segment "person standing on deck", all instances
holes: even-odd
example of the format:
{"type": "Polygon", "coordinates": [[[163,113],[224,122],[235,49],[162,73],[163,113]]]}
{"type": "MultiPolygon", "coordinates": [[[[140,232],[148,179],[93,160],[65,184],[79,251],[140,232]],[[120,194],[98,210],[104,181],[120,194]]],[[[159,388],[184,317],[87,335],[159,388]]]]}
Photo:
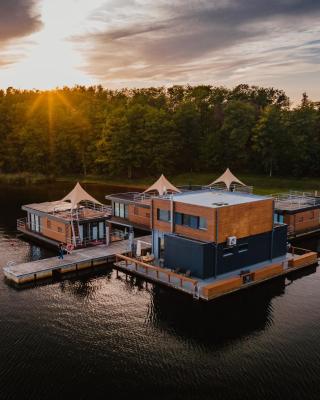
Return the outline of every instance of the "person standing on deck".
{"type": "Polygon", "coordinates": [[[58,257],[59,259],[63,259],[64,257],[64,247],[62,241],[60,244],[59,242],[58,251],[59,252],[58,257]]]}

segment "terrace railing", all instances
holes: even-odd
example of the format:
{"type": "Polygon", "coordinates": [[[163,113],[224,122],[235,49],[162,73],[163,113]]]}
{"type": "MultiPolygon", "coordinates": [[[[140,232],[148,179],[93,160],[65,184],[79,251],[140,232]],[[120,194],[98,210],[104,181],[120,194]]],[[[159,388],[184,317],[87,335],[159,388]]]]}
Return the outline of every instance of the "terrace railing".
{"type": "Polygon", "coordinates": [[[198,288],[198,280],[186,276],[181,273],[174,272],[173,270],[154,265],[149,264],[141,261],[136,258],[130,257],[124,255],[116,254],[116,261],[115,265],[126,269],[127,270],[133,270],[150,278],[155,280],[169,284],[171,286],[179,287],[184,290],[191,293],[196,297],[200,296],[199,295],[198,288]]]}
{"type": "Polygon", "coordinates": [[[286,208],[292,208],[303,207],[314,206],[318,204],[319,204],[319,199],[312,195],[312,193],[306,192],[299,192],[291,191],[293,192],[286,193],[282,193],[272,194],[271,197],[273,197],[276,203],[278,203],[278,206],[286,206],[286,208]]]}

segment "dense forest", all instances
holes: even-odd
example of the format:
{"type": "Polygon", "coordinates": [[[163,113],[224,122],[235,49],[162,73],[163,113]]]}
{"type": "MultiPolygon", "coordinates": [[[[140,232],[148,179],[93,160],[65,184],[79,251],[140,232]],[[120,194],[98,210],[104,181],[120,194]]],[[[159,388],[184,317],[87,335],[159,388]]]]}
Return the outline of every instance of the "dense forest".
{"type": "Polygon", "coordinates": [[[313,176],[320,173],[320,103],[311,102],[305,93],[302,97],[301,104],[290,108],[289,99],[282,90],[244,85],[240,85],[231,90],[224,87],[202,86],[181,86],[111,91],[100,86],[64,88],[48,91],[6,89],[0,92],[0,169],[2,173],[21,172],[42,173],[48,175],[97,174],[136,177],[193,171],[222,171],[228,166],[236,171],[299,176],[313,176]]]}

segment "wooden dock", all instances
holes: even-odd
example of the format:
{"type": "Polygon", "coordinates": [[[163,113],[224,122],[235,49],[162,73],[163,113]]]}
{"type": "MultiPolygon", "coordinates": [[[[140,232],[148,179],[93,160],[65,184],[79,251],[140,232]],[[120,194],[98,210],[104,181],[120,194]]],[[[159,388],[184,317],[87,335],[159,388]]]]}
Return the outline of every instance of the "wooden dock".
{"type": "MultiPolygon", "coordinates": [[[[58,256],[20,264],[10,264],[3,268],[4,274],[7,279],[17,284],[21,284],[38,280],[54,277],[58,275],[76,271],[112,262],[114,262],[116,254],[129,254],[129,240],[122,240],[120,241],[114,242],[109,245],[99,245],[72,251],[72,254],[66,254],[63,259],[58,259],[58,256]]],[[[140,237],[135,239],[135,242],[140,239],[141,243],[141,248],[144,252],[151,248],[151,235],[140,237]]]]}
{"type": "Polygon", "coordinates": [[[305,250],[304,254],[298,254],[288,253],[284,260],[275,260],[257,268],[253,268],[245,274],[241,274],[240,270],[236,270],[226,276],[204,280],[188,277],[183,274],[175,272],[171,269],[149,264],[134,258],[119,254],[116,257],[116,261],[115,266],[120,269],[131,274],[137,275],[151,281],[168,286],[176,290],[191,294],[194,298],[209,301],[228,294],[239,291],[281,276],[285,276],[295,271],[300,270],[309,266],[318,264],[318,256],[316,252],[305,250]]]}

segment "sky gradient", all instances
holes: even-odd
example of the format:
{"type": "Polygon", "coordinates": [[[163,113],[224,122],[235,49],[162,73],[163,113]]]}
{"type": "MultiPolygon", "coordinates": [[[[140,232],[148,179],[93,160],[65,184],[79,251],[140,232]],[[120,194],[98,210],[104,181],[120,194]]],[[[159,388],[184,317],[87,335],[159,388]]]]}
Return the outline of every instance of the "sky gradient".
{"type": "Polygon", "coordinates": [[[98,84],[111,88],[159,86],[177,84],[200,84],[223,85],[230,87],[243,83],[274,87],[285,90],[292,100],[296,102],[301,98],[302,92],[306,91],[312,100],[320,100],[320,0],[314,0],[156,0],[0,0],[0,88],[8,87],[48,89],[58,86],[81,84],[87,85],[98,84]]]}

